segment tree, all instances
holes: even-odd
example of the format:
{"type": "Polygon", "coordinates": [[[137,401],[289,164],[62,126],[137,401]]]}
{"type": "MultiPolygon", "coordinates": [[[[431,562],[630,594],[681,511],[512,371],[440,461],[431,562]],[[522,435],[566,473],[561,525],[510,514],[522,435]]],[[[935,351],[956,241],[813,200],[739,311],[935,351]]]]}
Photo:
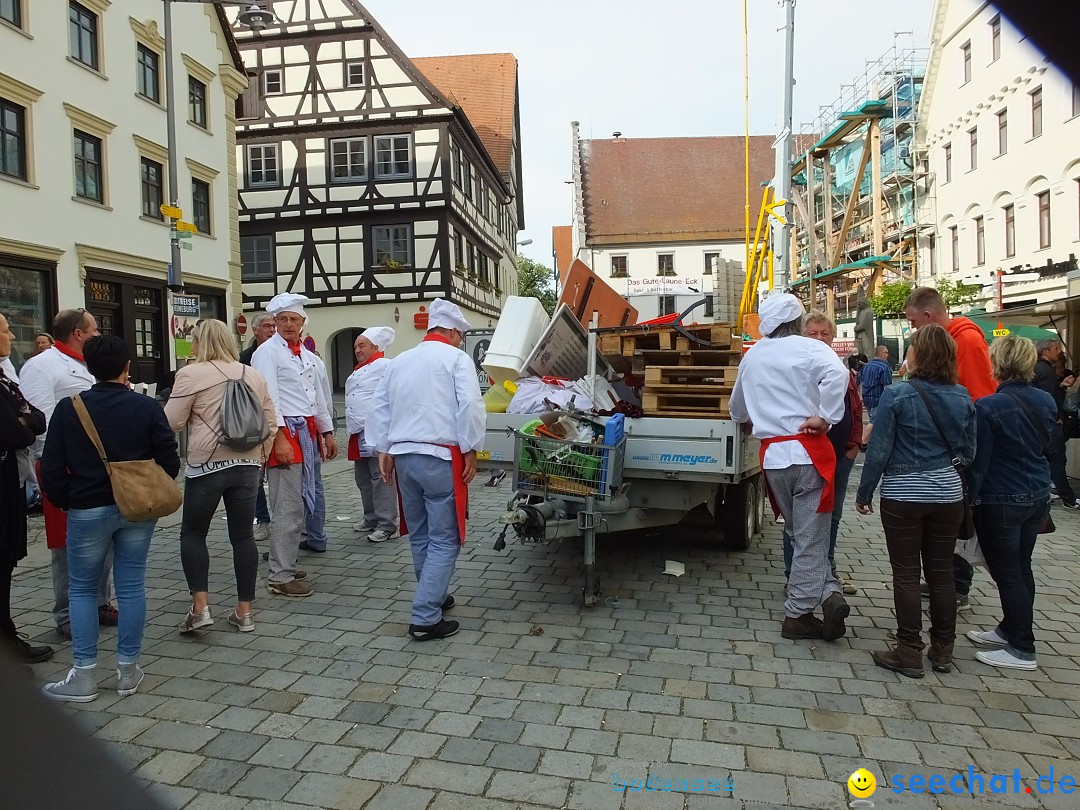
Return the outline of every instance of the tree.
{"type": "Polygon", "coordinates": [[[517,259],[517,269],[518,295],[524,297],[533,297],[539,300],[549,315],[553,314],[557,300],[553,285],[553,274],[551,269],[520,254],[517,259]]]}
{"type": "Polygon", "coordinates": [[[951,281],[946,278],[940,278],[935,288],[941,295],[947,311],[966,308],[975,302],[981,291],[981,287],[976,285],[966,285],[959,281],[951,281]]]}
{"type": "Polygon", "coordinates": [[[900,282],[883,285],[879,294],[868,301],[876,316],[880,318],[892,318],[902,316],[904,312],[904,305],[914,286],[911,282],[900,282]]]}

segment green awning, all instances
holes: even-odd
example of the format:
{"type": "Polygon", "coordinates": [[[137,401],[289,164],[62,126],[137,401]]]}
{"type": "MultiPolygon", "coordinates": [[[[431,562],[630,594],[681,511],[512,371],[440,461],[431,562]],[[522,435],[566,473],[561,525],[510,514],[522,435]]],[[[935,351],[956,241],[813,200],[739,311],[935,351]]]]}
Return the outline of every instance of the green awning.
{"type": "MultiPolygon", "coordinates": [[[[874,269],[880,267],[891,267],[900,263],[886,255],[869,257],[820,272],[813,277],[816,281],[857,270],[874,269]]],[[[788,286],[793,288],[809,284],[809,278],[794,282],[788,286]]]]}

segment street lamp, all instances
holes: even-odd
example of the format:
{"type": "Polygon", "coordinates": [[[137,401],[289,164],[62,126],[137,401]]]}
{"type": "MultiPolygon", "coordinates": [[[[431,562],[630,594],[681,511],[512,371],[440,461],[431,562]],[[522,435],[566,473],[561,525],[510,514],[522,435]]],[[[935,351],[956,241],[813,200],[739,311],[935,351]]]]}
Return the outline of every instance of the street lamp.
{"type": "Polygon", "coordinates": [[[168,177],[169,187],[170,245],[171,263],[167,282],[171,291],[183,290],[183,280],[181,264],[181,245],[177,226],[180,220],[178,177],[176,108],[173,69],[174,60],[171,9],[174,2],[220,5],[249,5],[238,16],[237,21],[256,32],[264,30],[274,19],[274,14],[253,3],[238,3],[234,0],[163,0],[164,6],[165,74],[166,92],[168,177]]]}
{"type": "Polygon", "coordinates": [[[517,242],[517,247],[523,247],[529,245],[533,243],[533,239],[530,238],[525,240],[517,242]]]}

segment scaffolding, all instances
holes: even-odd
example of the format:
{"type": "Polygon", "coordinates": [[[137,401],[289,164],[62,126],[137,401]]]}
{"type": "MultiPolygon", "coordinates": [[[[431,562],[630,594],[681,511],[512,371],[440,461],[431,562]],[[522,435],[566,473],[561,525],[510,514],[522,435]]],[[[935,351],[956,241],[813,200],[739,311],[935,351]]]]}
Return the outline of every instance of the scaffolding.
{"type": "Polygon", "coordinates": [[[861,296],[873,296],[884,283],[915,280],[916,270],[919,191],[928,171],[916,153],[915,130],[928,50],[895,47],[867,65],[867,71],[850,85],[844,85],[834,103],[823,106],[818,118],[807,127],[818,140],[803,145],[791,168],[795,226],[792,238],[791,288],[810,306],[824,310],[834,317],[852,317],[861,296]]]}

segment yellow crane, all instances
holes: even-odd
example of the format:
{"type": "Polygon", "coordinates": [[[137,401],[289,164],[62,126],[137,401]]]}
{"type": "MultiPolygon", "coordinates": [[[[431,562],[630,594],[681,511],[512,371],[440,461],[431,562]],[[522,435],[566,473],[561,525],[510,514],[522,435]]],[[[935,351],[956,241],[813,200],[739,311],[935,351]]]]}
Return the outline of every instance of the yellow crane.
{"type": "Polygon", "coordinates": [[[763,275],[767,273],[769,289],[773,290],[774,278],[773,254],[770,246],[771,228],[773,219],[782,225],[787,223],[785,217],[779,212],[787,204],[787,200],[773,200],[774,189],[769,185],[764,190],[756,228],[752,239],[747,242],[747,264],[744,285],[738,315],[737,325],[740,332],[744,330],[744,321],[747,314],[753,312],[759,286],[763,279],[763,275]]]}

